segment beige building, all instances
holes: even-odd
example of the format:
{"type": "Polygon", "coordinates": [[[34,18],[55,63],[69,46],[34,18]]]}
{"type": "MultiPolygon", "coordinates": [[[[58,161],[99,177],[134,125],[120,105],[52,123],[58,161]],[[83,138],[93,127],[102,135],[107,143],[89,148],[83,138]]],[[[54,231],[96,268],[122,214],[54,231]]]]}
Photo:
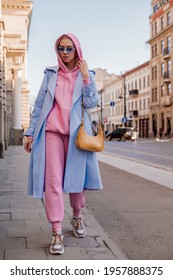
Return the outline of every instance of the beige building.
{"type": "MultiPolygon", "coordinates": [[[[97,69],[94,69],[95,75],[96,85],[97,89],[100,94],[100,106],[99,111],[98,109],[101,118],[103,118],[103,110],[104,112],[102,105],[103,107],[104,101],[105,100],[102,100],[103,95],[101,93],[105,85],[116,78],[117,77],[116,74],[112,73],[108,73],[106,69],[99,68],[95,68],[97,69]]],[[[94,120],[94,122],[98,120],[98,113],[96,109],[96,108],[89,110],[91,119],[91,124],[94,120]]]]}
{"type": "Polygon", "coordinates": [[[138,66],[132,69],[133,70],[128,71],[123,75],[125,80],[126,98],[126,109],[127,125],[130,127],[134,127],[139,133],[139,137],[149,137],[149,132],[150,124],[149,126],[150,106],[150,70],[149,61],[148,61],[138,66]]]}
{"type": "Polygon", "coordinates": [[[11,144],[21,144],[22,140],[22,129],[28,126],[29,120],[29,101],[28,94],[29,94],[27,78],[27,59],[28,39],[32,8],[32,2],[25,0],[0,0],[0,8],[1,6],[0,15],[0,157],[3,157],[4,150],[11,144]]]}
{"type": "MultiPolygon", "coordinates": [[[[114,79],[107,82],[99,91],[100,95],[100,113],[102,120],[104,124],[105,130],[111,131],[119,126],[123,126],[134,127],[139,133],[140,137],[149,137],[149,126],[150,104],[150,72],[149,61],[148,61],[126,72],[122,75],[118,76],[114,76],[114,79]]],[[[93,115],[92,118],[94,120],[95,115],[93,115]]]]}
{"type": "Polygon", "coordinates": [[[171,131],[171,135],[173,135],[173,69],[173,0],[153,0],[151,4],[152,8],[152,12],[150,18],[150,40],[147,42],[150,44],[151,48],[150,65],[151,87],[150,128],[150,134],[157,130],[157,133],[161,127],[164,132],[164,136],[168,129],[172,130],[171,131]]]}

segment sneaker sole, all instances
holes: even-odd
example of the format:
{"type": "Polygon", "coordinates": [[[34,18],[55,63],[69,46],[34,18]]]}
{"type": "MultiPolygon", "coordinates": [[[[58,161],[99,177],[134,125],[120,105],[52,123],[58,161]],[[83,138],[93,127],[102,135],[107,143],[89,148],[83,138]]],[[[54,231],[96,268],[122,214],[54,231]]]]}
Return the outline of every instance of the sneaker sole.
{"type": "Polygon", "coordinates": [[[50,253],[54,255],[62,255],[64,252],[64,247],[62,251],[54,251],[51,247],[50,249],[50,253]]]}
{"type": "Polygon", "coordinates": [[[73,231],[72,231],[74,236],[78,238],[84,238],[86,236],[86,232],[82,235],[78,235],[74,229],[73,231]]]}

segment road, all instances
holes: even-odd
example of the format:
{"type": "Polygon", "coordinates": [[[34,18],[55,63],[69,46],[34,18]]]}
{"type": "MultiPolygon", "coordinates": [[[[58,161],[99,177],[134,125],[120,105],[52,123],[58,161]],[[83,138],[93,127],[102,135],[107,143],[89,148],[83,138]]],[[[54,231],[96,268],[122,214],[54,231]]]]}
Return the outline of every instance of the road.
{"type": "MultiPolygon", "coordinates": [[[[145,260],[156,259],[173,260],[173,252],[172,248],[173,240],[173,190],[162,186],[162,185],[129,173],[107,164],[99,162],[104,188],[101,192],[87,192],[87,206],[92,213],[110,237],[129,259],[147,259],[145,260]]],[[[155,166],[159,165],[158,174],[163,170],[167,169],[173,171],[173,142],[162,143],[148,140],[149,141],[127,142],[116,142],[114,141],[106,143],[104,154],[112,153],[115,158],[126,157],[134,162],[135,161],[145,162],[143,168],[154,165],[155,166]]]]}
{"type": "Polygon", "coordinates": [[[106,142],[105,145],[105,152],[113,155],[123,157],[121,158],[126,158],[144,163],[151,164],[158,166],[164,169],[173,170],[173,141],[169,142],[159,142],[152,140],[147,140],[139,141],[141,140],[137,141],[133,141],[135,142],[129,141],[124,142],[118,141],[114,141],[106,142]]]}

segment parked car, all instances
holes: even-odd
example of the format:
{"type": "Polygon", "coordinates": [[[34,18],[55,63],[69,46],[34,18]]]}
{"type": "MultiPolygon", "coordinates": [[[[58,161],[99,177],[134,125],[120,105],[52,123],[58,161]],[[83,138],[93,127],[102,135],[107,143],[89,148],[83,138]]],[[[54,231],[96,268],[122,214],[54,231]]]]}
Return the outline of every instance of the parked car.
{"type": "Polygon", "coordinates": [[[111,132],[106,134],[106,137],[108,141],[111,141],[112,139],[116,139],[120,141],[124,141],[129,140],[133,141],[138,139],[138,133],[132,128],[120,127],[116,129],[111,132]]]}

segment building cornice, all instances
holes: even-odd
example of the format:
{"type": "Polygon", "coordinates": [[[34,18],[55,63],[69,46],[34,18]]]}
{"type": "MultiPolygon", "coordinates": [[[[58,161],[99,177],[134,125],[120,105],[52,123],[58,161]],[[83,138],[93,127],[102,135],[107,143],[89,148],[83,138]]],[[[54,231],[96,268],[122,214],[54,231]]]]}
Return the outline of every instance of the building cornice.
{"type": "Polygon", "coordinates": [[[4,33],[4,38],[21,38],[21,34],[14,34],[8,33],[4,33]]]}
{"type": "Polygon", "coordinates": [[[122,73],[122,77],[125,77],[131,74],[144,68],[145,67],[149,66],[150,62],[151,61],[148,61],[144,63],[128,71],[123,74],[122,73]]]}
{"type": "Polygon", "coordinates": [[[22,1],[18,0],[20,1],[14,0],[2,0],[2,9],[4,8],[17,9],[32,10],[32,6],[34,4],[30,1],[22,1]]]}

